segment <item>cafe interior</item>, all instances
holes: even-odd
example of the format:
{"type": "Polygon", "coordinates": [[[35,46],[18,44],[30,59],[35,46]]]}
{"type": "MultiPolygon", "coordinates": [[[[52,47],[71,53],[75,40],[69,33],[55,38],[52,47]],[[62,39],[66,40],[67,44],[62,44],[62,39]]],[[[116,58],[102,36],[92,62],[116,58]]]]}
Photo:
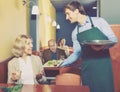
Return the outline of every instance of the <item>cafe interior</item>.
{"type": "MultiPolygon", "coordinates": [[[[7,65],[8,67],[8,63],[13,57],[11,50],[15,39],[19,34],[25,34],[30,35],[33,39],[33,54],[41,57],[41,54],[44,49],[48,48],[48,40],[51,39],[55,39],[56,41],[60,38],[64,38],[66,39],[66,43],[69,47],[69,52],[72,53],[73,49],[72,50],[72,45],[71,34],[76,24],[70,24],[69,21],[66,21],[64,12],[63,10],[65,5],[71,1],[73,0],[8,0],[7,2],[4,0],[0,0],[0,53],[0,86],[7,85],[8,70],[7,65]]],[[[119,19],[120,13],[118,12],[120,0],[113,1],[115,0],[76,0],[81,2],[85,8],[86,12],[89,16],[93,16],[102,17],[106,19],[118,39],[118,43],[110,49],[110,55],[112,59],[112,66],[114,78],[114,85],[115,91],[113,92],[120,92],[120,72],[119,74],[120,68],[120,17],[119,19]]],[[[24,88],[22,92],[74,92],[72,91],[81,92],[90,92],[89,87],[81,85],[80,72],[82,59],[81,61],[81,57],[79,60],[67,67],[62,68],[56,67],[44,67],[44,68],[47,78],[51,80],[51,84],[47,85],[33,85],[22,87],[24,88]],[[72,79],[76,79],[77,80],[71,81],[70,81],[68,76],[71,76],[72,79]],[[57,84],[59,85],[59,83],[62,83],[62,85],[66,85],[68,86],[56,86],[57,84]],[[62,78],[58,78],[60,77],[57,75],[62,75],[62,78]]],[[[2,92],[1,89],[0,92],[2,92]]]]}

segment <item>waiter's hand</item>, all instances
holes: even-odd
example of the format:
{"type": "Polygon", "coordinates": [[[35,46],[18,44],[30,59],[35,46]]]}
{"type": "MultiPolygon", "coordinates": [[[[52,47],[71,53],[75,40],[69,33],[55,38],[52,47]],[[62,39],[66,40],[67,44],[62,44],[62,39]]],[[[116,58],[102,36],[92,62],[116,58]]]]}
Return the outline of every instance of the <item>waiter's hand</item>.
{"type": "Polygon", "coordinates": [[[61,66],[64,61],[62,59],[61,64],[60,64],[56,67],[63,67],[61,66]]]}
{"type": "Polygon", "coordinates": [[[91,45],[91,48],[95,50],[95,51],[99,51],[103,49],[104,49],[105,45],[91,45]]]}

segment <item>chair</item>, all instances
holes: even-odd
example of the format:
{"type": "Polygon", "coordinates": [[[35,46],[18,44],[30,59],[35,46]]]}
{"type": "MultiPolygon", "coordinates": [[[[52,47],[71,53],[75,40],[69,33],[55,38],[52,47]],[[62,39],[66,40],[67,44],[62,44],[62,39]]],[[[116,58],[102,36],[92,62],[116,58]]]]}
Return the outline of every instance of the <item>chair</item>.
{"type": "Polygon", "coordinates": [[[68,73],[65,73],[57,75],[55,81],[56,79],[56,85],[81,85],[81,82],[80,75],[76,74],[68,73]]]}

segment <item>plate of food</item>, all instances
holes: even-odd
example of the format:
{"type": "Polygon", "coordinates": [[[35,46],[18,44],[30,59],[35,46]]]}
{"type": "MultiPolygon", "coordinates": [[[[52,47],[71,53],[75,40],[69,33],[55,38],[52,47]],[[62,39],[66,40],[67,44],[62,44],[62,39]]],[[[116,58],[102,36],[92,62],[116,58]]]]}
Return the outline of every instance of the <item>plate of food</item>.
{"type": "Polygon", "coordinates": [[[63,62],[60,60],[50,60],[46,62],[43,67],[57,67],[63,62]]]}
{"type": "Polygon", "coordinates": [[[108,40],[90,40],[89,41],[85,41],[81,42],[84,44],[91,45],[112,45],[117,44],[115,42],[108,40]]]}

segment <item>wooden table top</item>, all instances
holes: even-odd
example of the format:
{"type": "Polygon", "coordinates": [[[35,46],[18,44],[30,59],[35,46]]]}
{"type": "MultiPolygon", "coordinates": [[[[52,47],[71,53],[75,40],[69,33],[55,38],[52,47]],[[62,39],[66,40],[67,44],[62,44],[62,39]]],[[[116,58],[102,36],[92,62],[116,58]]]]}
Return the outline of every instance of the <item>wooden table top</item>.
{"type": "MultiPolygon", "coordinates": [[[[23,85],[21,92],[90,92],[89,89],[89,87],[87,86],[70,86],[56,85],[23,85]]],[[[8,86],[8,84],[0,84],[0,87],[4,86],[8,86]]],[[[0,88],[0,92],[4,92],[1,90],[0,88]]]]}

